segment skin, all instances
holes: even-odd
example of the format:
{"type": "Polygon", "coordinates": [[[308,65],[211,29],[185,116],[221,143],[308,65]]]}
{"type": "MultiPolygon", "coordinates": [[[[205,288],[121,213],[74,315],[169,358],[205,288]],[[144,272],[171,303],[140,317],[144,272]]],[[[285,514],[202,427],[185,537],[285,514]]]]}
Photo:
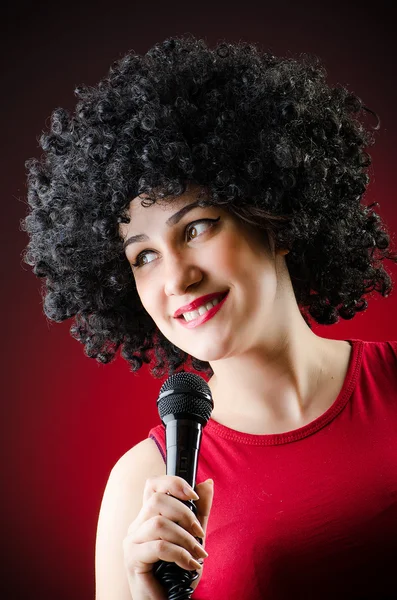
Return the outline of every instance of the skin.
{"type": "Polygon", "coordinates": [[[184,216],[178,224],[170,228],[164,223],[175,212],[196,200],[200,188],[190,185],[184,194],[163,205],[156,203],[148,207],[141,207],[143,195],[132,200],[129,207],[130,223],[119,225],[122,239],[145,232],[151,240],[128,245],[124,251],[131,265],[142,250],[149,250],[140,268],[131,267],[138,293],[144,307],[165,337],[182,350],[210,364],[214,372],[208,383],[214,400],[212,419],[230,428],[252,434],[279,433],[299,428],[321,415],[335,400],[342,387],[347,371],[352,348],[348,342],[323,338],[312,332],[303,319],[295,298],[285,258],[287,250],[275,248],[272,237],[267,245],[265,233],[241,221],[225,209],[214,207],[196,207],[184,216]],[[224,305],[214,318],[193,329],[186,329],[173,315],[178,308],[203,295],[228,289],[229,295],[224,305]],[[199,223],[186,232],[186,226],[193,221],[204,218],[216,219],[220,216],[218,224],[199,223]]]}

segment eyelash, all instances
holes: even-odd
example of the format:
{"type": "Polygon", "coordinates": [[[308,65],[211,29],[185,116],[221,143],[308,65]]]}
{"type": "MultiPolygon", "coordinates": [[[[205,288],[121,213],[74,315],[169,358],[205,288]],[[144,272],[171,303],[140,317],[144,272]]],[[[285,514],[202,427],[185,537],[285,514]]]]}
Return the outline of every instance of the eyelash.
{"type": "MultiPolygon", "coordinates": [[[[204,222],[216,223],[220,220],[220,216],[216,219],[200,219],[192,222],[187,225],[185,229],[185,232],[189,231],[189,229],[199,223],[204,222]]],[[[142,251],[136,258],[136,262],[130,264],[133,266],[131,267],[140,268],[145,265],[140,265],[140,259],[148,253],[155,252],[151,250],[144,250],[146,251],[142,251]]],[[[211,226],[209,229],[212,229],[212,224],[211,226]]],[[[144,263],[147,264],[151,264],[149,263],[144,263]]]]}

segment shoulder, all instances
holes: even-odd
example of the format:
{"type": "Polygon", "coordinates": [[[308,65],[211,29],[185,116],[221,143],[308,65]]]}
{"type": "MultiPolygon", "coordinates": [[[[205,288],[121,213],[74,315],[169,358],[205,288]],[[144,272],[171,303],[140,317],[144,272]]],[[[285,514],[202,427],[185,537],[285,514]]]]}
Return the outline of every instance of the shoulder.
{"type": "Polygon", "coordinates": [[[388,366],[394,371],[397,367],[397,340],[392,340],[390,341],[365,341],[363,342],[365,358],[368,360],[372,360],[372,365],[375,365],[374,361],[383,367],[388,366]]]}
{"type": "Polygon", "coordinates": [[[378,402],[377,406],[383,405],[394,408],[396,407],[397,385],[397,341],[392,340],[390,341],[362,341],[362,363],[360,373],[360,389],[364,391],[367,396],[370,395],[373,399],[377,398],[378,402]]]}
{"type": "Polygon", "coordinates": [[[109,478],[118,480],[133,479],[148,474],[147,477],[151,476],[158,473],[160,475],[165,474],[166,467],[156,442],[151,438],[146,438],[134,446],[118,459],[111,471],[109,478]]]}
{"type": "Polygon", "coordinates": [[[95,570],[96,600],[127,600],[131,599],[124,563],[123,542],[127,535],[129,526],[137,517],[143,505],[143,496],[146,480],[152,477],[166,474],[166,466],[158,448],[153,439],[147,438],[135,445],[119,458],[111,470],[104,492],[100,508],[97,527],[95,550],[95,570]]]}

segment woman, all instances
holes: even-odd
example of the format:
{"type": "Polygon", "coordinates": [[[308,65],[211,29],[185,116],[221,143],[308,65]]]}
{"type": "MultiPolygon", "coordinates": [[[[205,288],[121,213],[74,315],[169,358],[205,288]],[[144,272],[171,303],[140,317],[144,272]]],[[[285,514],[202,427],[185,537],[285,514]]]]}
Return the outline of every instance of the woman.
{"type": "Polygon", "coordinates": [[[388,296],[393,284],[382,263],[386,259],[397,261],[385,227],[372,206],[363,205],[370,159],[365,149],[375,140],[360,118],[369,111],[356,96],[342,87],[327,86],[324,69],[312,58],[285,59],[266,54],[252,44],[220,44],[213,50],[191,36],[166,40],[141,57],[132,52],[113,65],[108,76],[95,87],[75,90],[79,99],[74,116],[59,108],[52,114],[51,131],[42,135],[43,159],[29,161],[29,200],[32,210],[23,225],[32,237],[25,259],[46,282],[44,311],[55,322],[75,317],[71,334],[84,344],[87,355],[107,364],[119,350],[135,372],[146,362],[156,378],[192,367],[206,375],[215,406],[203,435],[196,490],[184,490],[184,479],[165,475],[163,425],[159,425],[117,462],[107,484],[99,516],[96,551],[96,600],[159,600],[167,597],[152,573],[158,559],[199,571],[192,598],[381,598],[394,591],[392,562],[397,550],[397,342],[344,341],[322,338],[312,333],[310,320],[330,325],[366,309],[369,291],[388,296]],[[181,501],[188,497],[197,499],[198,521],[181,501]],[[195,537],[203,537],[204,553],[195,537]],[[189,561],[204,557],[204,565],[189,561]]]}

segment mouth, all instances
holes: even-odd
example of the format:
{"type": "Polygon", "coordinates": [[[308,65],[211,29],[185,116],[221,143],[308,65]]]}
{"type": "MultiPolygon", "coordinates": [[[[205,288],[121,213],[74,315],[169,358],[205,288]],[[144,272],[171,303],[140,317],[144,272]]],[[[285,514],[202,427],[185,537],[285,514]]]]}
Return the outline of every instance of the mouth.
{"type": "MultiPolygon", "coordinates": [[[[229,292],[229,290],[213,298],[213,300],[217,300],[219,304],[225,297],[226,297],[229,292]]],[[[185,320],[183,313],[177,317],[175,318],[185,320]]],[[[188,312],[196,312],[193,310],[189,311],[185,311],[188,312]]],[[[203,306],[206,304],[204,303],[202,306],[203,306]]]]}
{"type": "Polygon", "coordinates": [[[196,317],[191,320],[187,321],[183,315],[176,318],[180,323],[183,327],[190,329],[197,327],[202,324],[214,317],[220,310],[223,306],[229,294],[229,290],[216,298],[218,301],[216,305],[212,307],[203,314],[196,317]]]}
{"type": "Polygon", "coordinates": [[[208,294],[196,299],[190,303],[182,307],[175,311],[174,318],[178,318],[184,314],[198,310],[215,300],[217,300],[228,292],[225,292],[217,292],[208,294]]]}

